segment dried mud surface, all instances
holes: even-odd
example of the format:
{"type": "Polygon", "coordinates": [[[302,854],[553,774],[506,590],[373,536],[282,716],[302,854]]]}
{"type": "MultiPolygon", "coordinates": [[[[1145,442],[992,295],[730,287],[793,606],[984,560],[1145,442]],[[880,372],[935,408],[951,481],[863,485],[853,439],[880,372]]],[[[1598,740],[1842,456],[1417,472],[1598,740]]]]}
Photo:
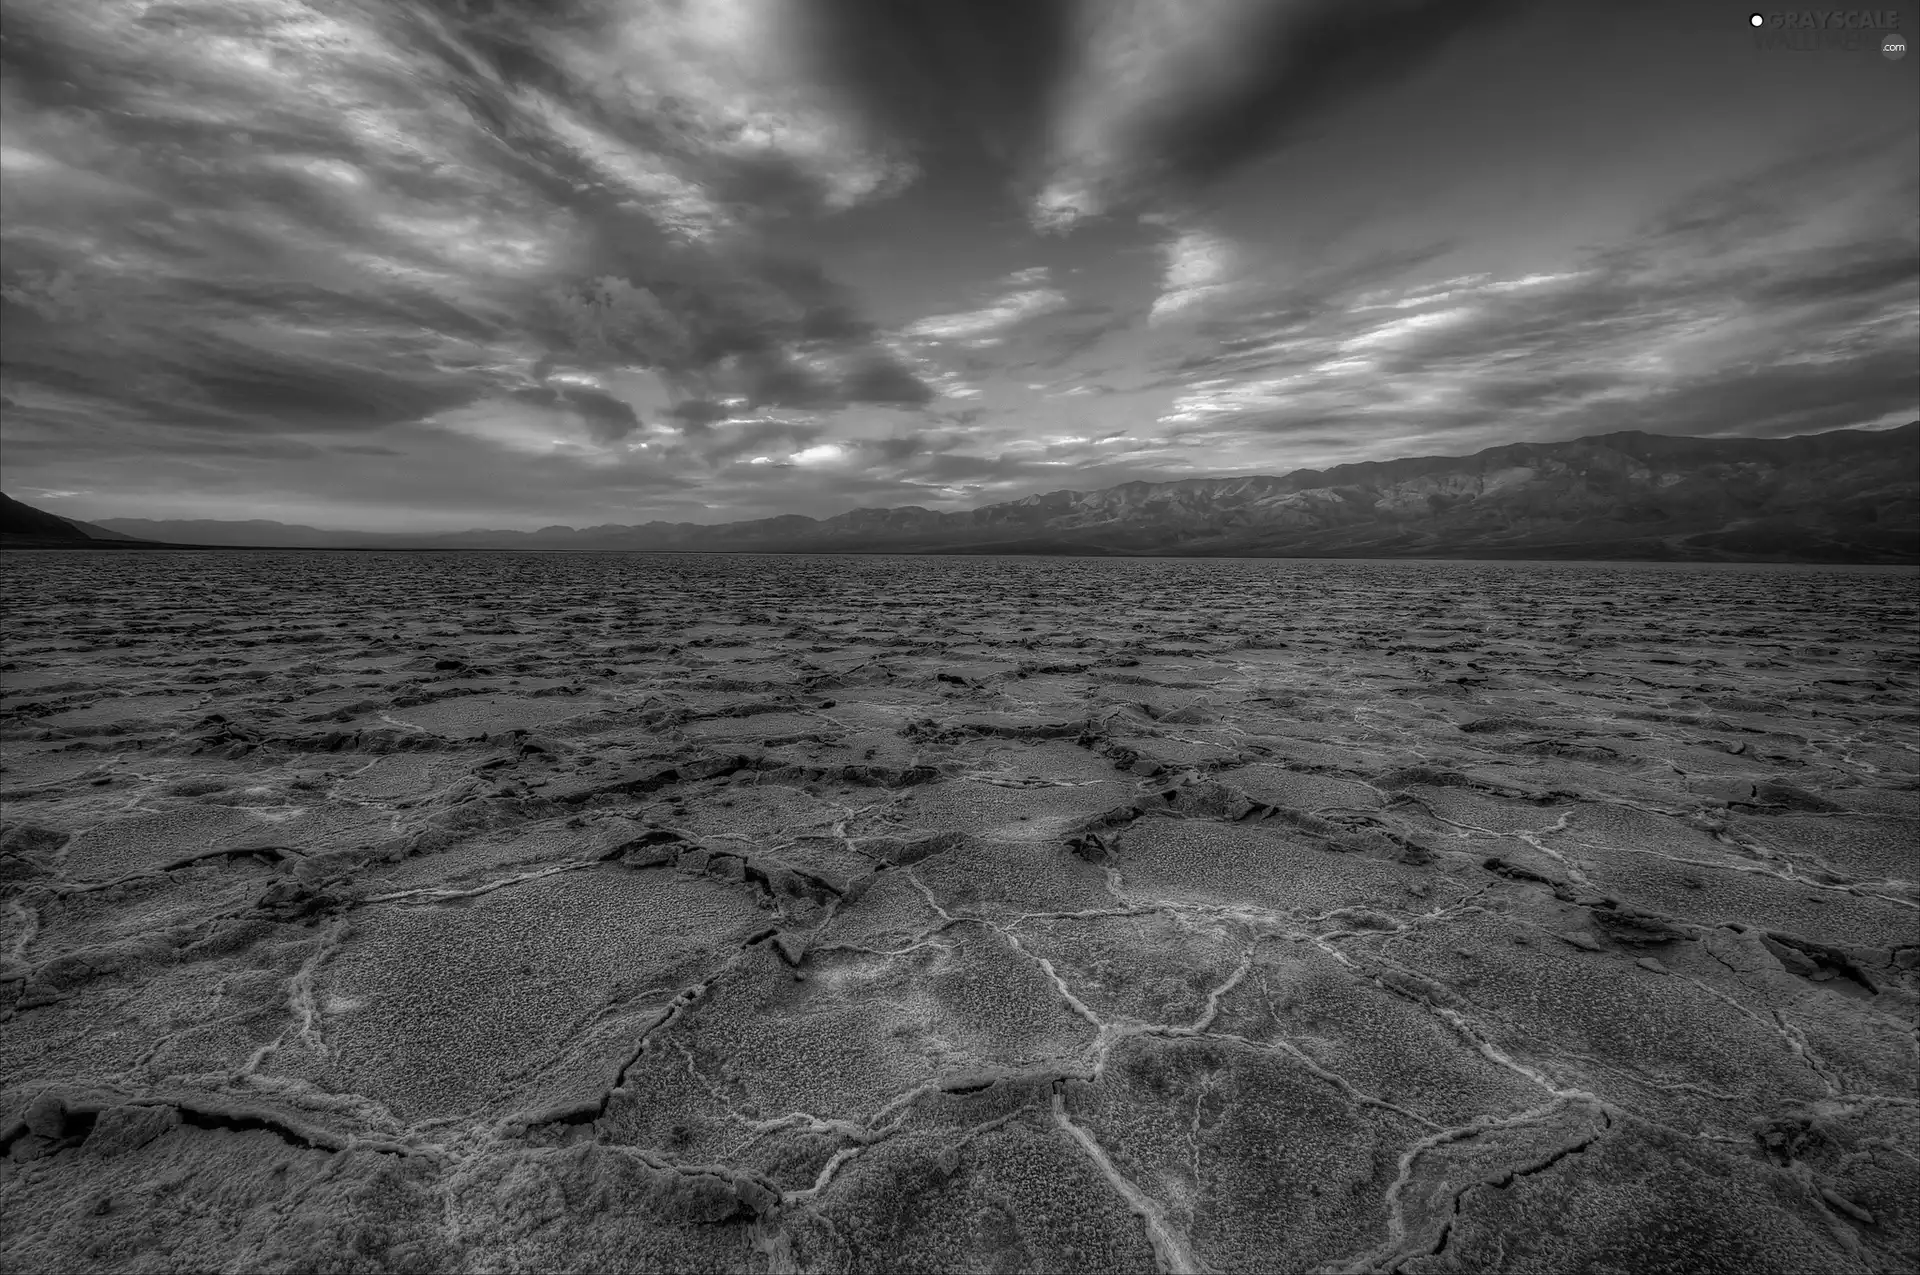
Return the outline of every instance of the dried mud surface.
{"type": "Polygon", "coordinates": [[[1920,1261],[1920,926],[1920,668],[1912,571],[1579,565],[615,556],[12,553],[0,674],[0,1268],[21,1271],[1898,1271],[1920,1261]]]}

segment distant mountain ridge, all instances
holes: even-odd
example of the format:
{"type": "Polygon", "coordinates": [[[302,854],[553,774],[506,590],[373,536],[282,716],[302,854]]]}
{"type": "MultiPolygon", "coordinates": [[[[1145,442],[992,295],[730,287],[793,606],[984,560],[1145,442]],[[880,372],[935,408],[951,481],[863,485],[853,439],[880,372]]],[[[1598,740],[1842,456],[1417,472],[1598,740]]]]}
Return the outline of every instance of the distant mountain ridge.
{"type": "Polygon", "coordinates": [[[85,540],[91,538],[71,522],[0,493],[0,533],[16,536],[57,540],[85,540]]]}
{"type": "Polygon", "coordinates": [[[1559,442],[1507,444],[1464,457],[1429,456],[1258,476],[1129,483],[1090,492],[1062,490],[948,514],[919,507],[861,508],[823,520],[794,515],[710,525],[672,522],[415,535],[325,530],[267,522],[100,520],[109,532],[183,544],[283,547],[831,552],[1128,554],[1162,556],[1526,557],[1920,562],[1920,420],[1889,431],[1846,430],[1776,439],[1681,437],[1625,432],[1559,442]]]}

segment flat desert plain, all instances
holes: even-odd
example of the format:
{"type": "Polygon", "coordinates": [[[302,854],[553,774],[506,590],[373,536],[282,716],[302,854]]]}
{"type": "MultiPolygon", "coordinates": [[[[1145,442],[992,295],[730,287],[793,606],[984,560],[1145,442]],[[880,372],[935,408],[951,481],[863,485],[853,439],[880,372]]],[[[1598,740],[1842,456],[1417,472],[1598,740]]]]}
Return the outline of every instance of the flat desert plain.
{"type": "Polygon", "coordinates": [[[1920,596],[1911,570],[1775,566],[608,555],[18,552],[6,556],[0,1055],[0,1266],[11,1271],[919,1271],[1894,1272],[1920,1261],[1920,910],[1920,596]]]}

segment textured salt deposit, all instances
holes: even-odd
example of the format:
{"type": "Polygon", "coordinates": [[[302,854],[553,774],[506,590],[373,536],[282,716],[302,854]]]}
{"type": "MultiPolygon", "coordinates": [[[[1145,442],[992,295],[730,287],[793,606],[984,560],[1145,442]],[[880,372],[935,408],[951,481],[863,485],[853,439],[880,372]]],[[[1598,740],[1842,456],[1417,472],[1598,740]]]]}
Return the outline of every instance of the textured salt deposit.
{"type": "Polygon", "coordinates": [[[1897,1270],[1920,1257],[1920,1100],[1915,1094],[1920,815],[1915,575],[1899,570],[1514,564],[618,556],[13,553],[6,558],[0,944],[0,1263],[13,1270],[1897,1270]]]}

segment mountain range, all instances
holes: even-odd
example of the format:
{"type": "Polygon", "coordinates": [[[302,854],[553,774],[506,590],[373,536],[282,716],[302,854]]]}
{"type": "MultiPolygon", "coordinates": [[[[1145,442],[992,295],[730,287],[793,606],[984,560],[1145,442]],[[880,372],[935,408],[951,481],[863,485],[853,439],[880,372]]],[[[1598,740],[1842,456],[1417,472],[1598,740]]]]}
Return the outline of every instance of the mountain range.
{"type": "Polygon", "coordinates": [[[91,523],[61,517],[20,502],[0,493],[0,544],[9,547],[98,547],[102,545],[134,545],[142,543],[138,538],[91,523]]]}
{"type": "Polygon", "coordinates": [[[32,538],[94,548],[156,542],[209,547],[814,552],[995,553],[1179,556],[1425,557],[1920,562],[1920,420],[1892,430],[1844,430],[1776,439],[1676,437],[1628,431],[1559,442],[1509,444],[1464,457],[1419,457],[1260,476],[1133,482],[1090,492],[1057,491],[954,513],[916,507],[864,508],[824,519],[792,515],[711,525],[666,522],[420,535],[322,529],[263,521],[104,519],[92,524],[59,518],[8,499],[4,508],[6,543],[20,545],[32,538]],[[59,536],[45,520],[72,528],[79,538],[59,536]]]}

